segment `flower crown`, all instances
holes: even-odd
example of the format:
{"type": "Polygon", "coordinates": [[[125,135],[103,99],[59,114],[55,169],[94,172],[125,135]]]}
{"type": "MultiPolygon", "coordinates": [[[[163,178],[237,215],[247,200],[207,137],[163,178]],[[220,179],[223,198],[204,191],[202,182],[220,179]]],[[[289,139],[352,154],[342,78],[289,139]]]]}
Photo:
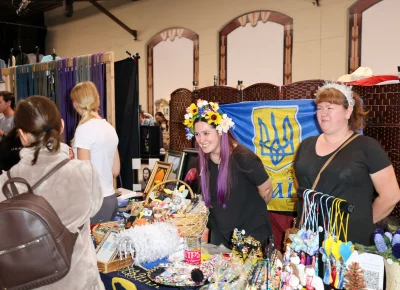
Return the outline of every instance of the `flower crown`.
{"type": "Polygon", "coordinates": [[[219,133],[227,133],[230,128],[234,127],[234,123],[231,118],[230,118],[219,109],[218,103],[210,102],[200,99],[197,101],[197,105],[193,102],[186,110],[187,114],[184,115],[185,121],[182,123],[186,126],[185,130],[187,139],[190,140],[194,137],[194,123],[196,119],[205,119],[209,125],[214,125],[219,133]]]}
{"type": "Polygon", "coordinates": [[[333,88],[343,93],[349,105],[353,106],[355,105],[355,101],[353,96],[352,87],[344,84],[340,84],[335,82],[325,81],[323,86],[319,87],[317,93],[325,89],[332,88],[333,88]]]}

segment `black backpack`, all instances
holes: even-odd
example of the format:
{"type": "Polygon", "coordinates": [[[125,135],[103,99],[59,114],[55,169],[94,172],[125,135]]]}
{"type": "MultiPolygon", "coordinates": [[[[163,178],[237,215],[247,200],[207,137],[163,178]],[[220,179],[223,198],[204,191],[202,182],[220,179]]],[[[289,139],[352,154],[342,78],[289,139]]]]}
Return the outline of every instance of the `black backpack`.
{"type": "Polygon", "coordinates": [[[73,250],[78,233],[72,233],[65,227],[52,207],[43,197],[32,193],[36,188],[70,160],[65,159],[51,170],[32,187],[25,179],[18,177],[11,177],[8,170],[8,179],[1,188],[8,199],[0,203],[0,290],[31,289],[54,283],[66,276],[70,269],[73,250]],[[29,190],[23,194],[18,193],[15,183],[24,183],[29,190]]]}

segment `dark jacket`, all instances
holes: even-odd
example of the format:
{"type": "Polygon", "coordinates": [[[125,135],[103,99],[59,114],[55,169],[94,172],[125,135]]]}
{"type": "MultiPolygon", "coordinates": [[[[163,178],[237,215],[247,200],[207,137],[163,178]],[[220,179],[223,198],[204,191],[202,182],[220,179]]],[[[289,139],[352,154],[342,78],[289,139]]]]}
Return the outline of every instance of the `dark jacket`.
{"type": "Polygon", "coordinates": [[[19,153],[22,148],[22,145],[20,139],[17,134],[17,131],[14,127],[9,133],[9,134],[2,138],[2,140],[0,143],[0,175],[3,171],[7,171],[20,161],[19,153]]]}

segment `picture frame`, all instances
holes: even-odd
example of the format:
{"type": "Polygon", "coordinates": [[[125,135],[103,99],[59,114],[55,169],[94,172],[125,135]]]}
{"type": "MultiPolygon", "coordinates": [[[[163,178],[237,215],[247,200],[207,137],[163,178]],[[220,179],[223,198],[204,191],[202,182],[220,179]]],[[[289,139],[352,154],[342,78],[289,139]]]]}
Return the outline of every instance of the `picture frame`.
{"type": "Polygon", "coordinates": [[[105,235],[96,249],[96,257],[97,261],[101,262],[106,263],[113,261],[117,254],[118,250],[118,231],[114,230],[109,230],[105,235]]]}
{"type": "Polygon", "coordinates": [[[179,151],[174,151],[170,150],[168,151],[167,151],[164,158],[164,162],[170,163],[173,165],[172,168],[171,172],[168,178],[171,179],[179,179],[180,175],[181,177],[182,164],[183,166],[182,160],[184,153],[179,151]]]}
{"type": "Polygon", "coordinates": [[[149,193],[150,189],[159,182],[162,182],[169,179],[168,178],[173,166],[171,163],[157,161],[153,167],[151,175],[144,191],[144,193],[149,193]]]}
{"type": "Polygon", "coordinates": [[[198,152],[196,149],[192,148],[184,148],[183,151],[183,155],[180,175],[179,179],[184,181],[189,184],[193,191],[196,192],[198,189],[198,174],[197,170],[198,166],[198,152]],[[191,174],[187,174],[190,172],[191,170],[191,174]]]}
{"type": "Polygon", "coordinates": [[[140,186],[140,192],[144,192],[150,178],[152,171],[152,170],[149,163],[147,162],[141,164],[141,168],[139,169],[138,170],[138,183],[140,186]]]}

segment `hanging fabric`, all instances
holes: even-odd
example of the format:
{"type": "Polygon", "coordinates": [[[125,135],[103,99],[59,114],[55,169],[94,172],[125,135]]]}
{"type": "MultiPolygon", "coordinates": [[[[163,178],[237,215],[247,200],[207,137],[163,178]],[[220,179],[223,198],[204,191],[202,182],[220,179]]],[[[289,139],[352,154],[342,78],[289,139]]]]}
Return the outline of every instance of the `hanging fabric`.
{"type": "Polygon", "coordinates": [[[64,139],[67,144],[70,144],[70,142],[73,138],[78,119],[76,111],[73,107],[72,102],[70,97],[70,93],[72,89],[76,84],[76,77],[74,69],[76,66],[76,58],[73,59],[74,66],[71,68],[68,67],[68,59],[63,59],[58,61],[59,65],[57,72],[57,99],[59,99],[59,109],[65,125],[64,132],[64,139]]]}
{"type": "Polygon", "coordinates": [[[115,63],[115,103],[116,129],[119,139],[118,151],[119,150],[121,165],[120,175],[122,180],[120,186],[127,189],[132,189],[134,181],[133,177],[134,175],[132,168],[132,158],[140,158],[139,147],[139,143],[137,137],[139,134],[139,80],[138,76],[139,72],[138,67],[138,60],[134,61],[130,58],[115,63]]]}
{"type": "Polygon", "coordinates": [[[91,57],[90,55],[88,56],[83,56],[77,57],[76,76],[76,83],[78,83],[91,80],[91,75],[90,71],[91,71],[90,67],[91,61],[91,57]]]}
{"type": "Polygon", "coordinates": [[[25,65],[21,66],[17,66],[16,71],[16,75],[17,91],[16,100],[17,102],[22,99],[25,99],[30,96],[36,94],[36,80],[32,72],[32,65],[25,65]]]}
{"type": "Polygon", "coordinates": [[[34,71],[34,76],[36,79],[36,83],[37,83],[36,87],[37,91],[37,95],[44,96],[48,96],[47,87],[47,74],[48,72],[43,64],[38,64],[34,66],[35,72],[34,71]]]}

